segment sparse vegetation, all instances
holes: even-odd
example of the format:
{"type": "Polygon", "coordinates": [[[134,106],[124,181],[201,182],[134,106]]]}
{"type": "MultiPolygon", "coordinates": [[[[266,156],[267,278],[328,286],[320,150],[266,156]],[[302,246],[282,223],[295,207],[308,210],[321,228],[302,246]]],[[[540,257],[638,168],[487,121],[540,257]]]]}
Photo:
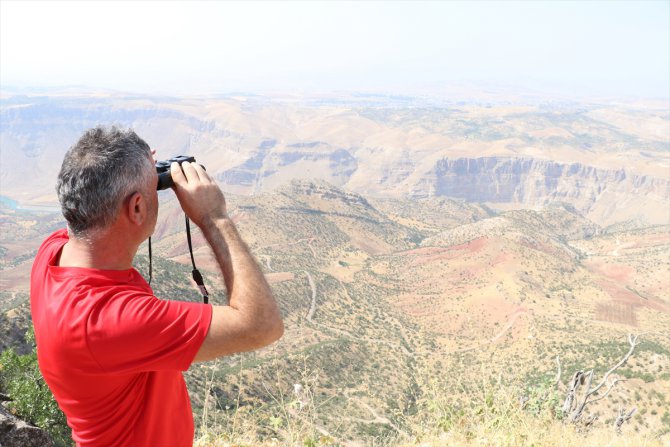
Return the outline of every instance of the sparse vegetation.
{"type": "MultiPolygon", "coordinates": [[[[441,198],[411,201],[377,199],[369,202],[353,194],[330,190],[322,183],[302,182],[286,188],[282,194],[230,198],[231,214],[239,219],[239,228],[270,278],[286,322],[286,336],[272,348],[194,366],[185,374],[192,399],[199,445],[334,446],[356,441],[369,446],[520,445],[659,444],[668,431],[667,396],[662,391],[670,377],[670,348],[662,334],[670,329],[670,316],[661,310],[667,301],[667,227],[605,234],[571,207],[557,206],[543,210],[494,212],[481,205],[441,198]],[[620,335],[630,332],[633,322],[641,332],[647,332],[634,357],[616,372],[628,381],[618,384],[609,398],[588,408],[597,418],[586,432],[575,432],[558,408],[565,398],[552,387],[554,358],[560,354],[564,372],[591,368],[599,378],[623,355],[620,335]],[[617,436],[613,429],[620,407],[639,408],[617,436]],[[618,239],[631,245],[612,257],[618,239]]],[[[154,244],[154,292],[161,298],[201,301],[201,297],[191,283],[181,218],[174,223],[160,219],[162,235],[154,244]]],[[[1,290],[3,343],[19,349],[28,319],[27,290],[1,290]]],[[[193,232],[197,259],[215,304],[226,303],[223,285],[197,230],[193,232]]],[[[0,268],[17,276],[28,260],[3,263],[0,268]]],[[[136,257],[137,270],[148,276],[146,250],[136,257]]],[[[33,226],[24,236],[38,240],[33,226]]]]}
{"type": "Polygon", "coordinates": [[[71,436],[71,432],[66,422],[65,416],[55,401],[39,370],[34,342],[34,334],[31,328],[26,335],[27,342],[33,346],[33,350],[29,354],[20,355],[11,347],[0,353],[0,391],[8,396],[9,400],[6,405],[9,410],[18,417],[46,430],[51,436],[57,446],[74,446],[71,436]]]}
{"type": "MultiPolygon", "coordinates": [[[[454,384],[447,385],[433,381],[420,384],[423,392],[415,401],[414,411],[406,415],[401,410],[392,417],[375,416],[367,419],[370,426],[386,426],[386,430],[373,429],[365,433],[365,446],[443,446],[447,445],[472,446],[556,446],[610,445],[631,446],[644,445],[661,447],[667,440],[667,433],[661,432],[643,435],[625,425],[622,434],[613,430],[614,410],[604,426],[580,429],[564,422],[560,406],[560,397],[550,380],[536,387],[524,388],[498,381],[477,383],[455,384],[455,388],[464,387],[470,389],[470,398],[466,401],[454,395],[450,390],[454,384]]],[[[295,392],[272,397],[279,405],[274,416],[259,419],[257,412],[237,408],[224,414],[220,427],[201,430],[195,445],[199,447],[266,446],[346,446],[346,440],[328,433],[317,423],[319,407],[314,390],[310,388],[305,401],[295,392]],[[258,435],[268,431],[269,426],[272,432],[265,436],[258,435]],[[222,433],[217,431],[224,427],[229,427],[222,433]]],[[[343,418],[340,423],[347,426],[353,422],[350,418],[343,418]]]]}

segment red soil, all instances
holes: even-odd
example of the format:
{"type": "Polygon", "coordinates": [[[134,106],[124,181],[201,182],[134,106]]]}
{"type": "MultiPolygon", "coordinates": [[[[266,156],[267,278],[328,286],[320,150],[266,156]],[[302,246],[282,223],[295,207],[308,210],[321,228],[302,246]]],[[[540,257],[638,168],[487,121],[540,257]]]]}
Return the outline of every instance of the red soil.
{"type": "Polygon", "coordinates": [[[599,287],[610,296],[612,302],[598,304],[595,311],[595,319],[637,326],[637,309],[646,308],[670,314],[670,304],[652,296],[645,296],[637,293],[630,289],[630,279],[634,276],[635,270],[630,266],[623,264],[608,264],[601,261],[594,260],[583,263],[589,270],[601,278],[595,281],[599,287]]]}
{"type": "Polygon", "coordinates": [[[586,261],[584,264],[589,270],[608,279],[619,282],[626,282],[631,276],[634,271],[632,267],[622,264],[609,264],[597,261],[586,261]]]}
{"type": "Polygon", "coordinates": [[[465,243],[447,247],[425,247],[406,251],[398,254],[406,256],[417,256],[411,261],[410,265],[420,265],[440,260],[457,258],[467,254],[479,252],[487,245],[488,238],[484,236],[465,243]]]}
{"type": "Polygon", "coordinates": [[[535,240],[528,239],[523,237],[519,240],[519,244],[522,246],[551,255],[560,257],[565,259],[566,253],[562,252],[555,247],[549,244],[535,240]]]}
{"type": "Polygon", "coordinates": [[[611,303],[601,303],[596,306],[595,315],[595,320],[607,321],[616,323],[625,324],[632,326],[637,326],[636,310],[635,306],[631,304],[611,303]]]}

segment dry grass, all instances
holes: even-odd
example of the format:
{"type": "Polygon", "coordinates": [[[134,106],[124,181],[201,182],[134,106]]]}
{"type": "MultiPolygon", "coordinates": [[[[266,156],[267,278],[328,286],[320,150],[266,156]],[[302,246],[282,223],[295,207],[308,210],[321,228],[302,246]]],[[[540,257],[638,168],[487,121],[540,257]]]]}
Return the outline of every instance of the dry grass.
{"type": "Polygon", "coordinates": [[[527,425],[520,427],[518,431],[504,432],[494,431],[485,429],[472,434],[455,431],[450,431],[432,439],[419,442],[401,443],[397,444],[402,447],[411,446],[429,447],[456,446],[549,446],[571,447],[598,446],[638,447],[667,446],[669,441],[666,435],[665,441],[658,438],[638,434],[626,435],[617,435],[612,430],[602,429],[595,430],[587,434],[576,433],[574,427],[557,422],[549,425],[538,424],[534,421],[526,421],[527,425]]]}
{"type": "Polygon", "coordinates": [[[616,433],[612,425],[597,421],[590,426],[572,424],[562,420],[560,411],[561,397],[550,384],[541,385],[529,390],[512,385],[483,383],[474,386],[468,401],[449,393],[434,381],[420,384],[424,392],[417,402],[416,411],[409,415],[402,415],[389,422],[391,436],[353,439],[340,439],[326,432],[318,424],[312,394],[306,393],[307,401],[300,402],[295,396],[269,395],[276,402],[275,414],[261,417],[242,409],[225,415],[217,427],[202,431],[195,443],[196,447],[275,447],[322,446],[373,447],[510,446],[543,446],[580,447],[584,446],[659,447],[670,447],[670,430],[658,433],[637,433],[632,423],[624,423],[621,433],[616,433]],[[273,430],[258,425],[262,420],[275,425],[273,430]],[[520,392],[529,398],[523,407],[519,401],[520,392]],[[273,436],[259,436],[270,431],[273,436]]]}

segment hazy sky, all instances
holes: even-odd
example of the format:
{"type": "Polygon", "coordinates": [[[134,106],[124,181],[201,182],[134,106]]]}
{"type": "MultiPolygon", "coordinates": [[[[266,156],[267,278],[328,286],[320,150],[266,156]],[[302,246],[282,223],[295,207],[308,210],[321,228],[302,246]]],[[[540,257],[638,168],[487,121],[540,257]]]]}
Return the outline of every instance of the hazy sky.
{"type": "Polygon", "coordinates": [[[274,2],[242,3],[207,1],[42,2],[0,0],[0,84],[5,85],[82,85],[150,93],[186,94],[211,92],[289,90],[373,90],[400,91],[452,81],[478,81],[581,94],[635,96],[668,98],[670,91],[670,1],[593,2],[369,2],[274,2]]]}

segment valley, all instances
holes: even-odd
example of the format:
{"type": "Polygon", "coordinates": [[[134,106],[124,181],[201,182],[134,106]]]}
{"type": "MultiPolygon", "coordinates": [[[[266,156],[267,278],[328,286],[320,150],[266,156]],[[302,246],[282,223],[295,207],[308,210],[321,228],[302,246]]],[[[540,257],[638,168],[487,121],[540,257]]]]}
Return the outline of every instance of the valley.
{"type": "MultiPolygon", "coordinates": [[[[464,398],[474,393],[479,379],[496,377],[510,383],[531,385],[555,374],[554,358],[559,354],[566,374],[591,364],[601,369],[614,362],[623,349],[626,333],[640,334],[643,341],[625,373],[632,381],[612,391],[619,398],[636,404],[629,394],[665,389],[670,383],[670,285],[669,270],[670,226],[609,232],[560,203],[542,210],[495,211],[454,199],[371,200],[320,181],[295,181],[274,193],[251,196],[228,195],[230,212],[268,277],[285,317],[286,333],[280,342],[261,351],[194,366],[186,373],[198,421],[215,431],[233,407],[253,412],[258,427],[268,426],[267,418],[282,406],[271,396],[284,395],[285,402],[296,402],[292,389],[296,383],[309,390],[315,426],[338,439],[360,439],[369,436],[386,436],[404,430],[402,421],[391,416],[411,413],[413,404],[425,390],[419,384],[441,377],[459,377],[446,388],[464,398]],[[439,212],[446,209],[460,210],[449,214],[439,212]]],[[[196,301],[202,299],[191,284],[182,218],[173,197],[163,200],[154,248],[154,289],[158,297],[196,301]]],[[[27,322],[27,277],[34,247],[22,258],[3,264],[3,325],[13,327],[2,344],[14,346],[27,322]]],[[[57,215],[8,210],[2,219],[13,228],[16,241],[2,240],[6,251],[31,247],[60,221],[57,215]]],[[[215,304],[226,303],[222,280],[198,229],[194,231],[195,255],[215,304]]],[[[661,430],[663,412],[634,422],[637,430],[661,430]]],[[[145,248],[140,250],[136,268],[146,276],[148,266],[145,248]]],[[[592,411],[604,418],[615,409],[600,404],[592,411]]]]}
{"type": "MultiPolygon", "coordinates": [[[[482,400],[487,385],[521,392],[510,399],[525,399],[555,379],[559,355],[563,385],[576,370],[592,369],[601,376],[628,351],[627,333],[639,334],[641,342],[630,360],[615,374],[622,379],[606,398],[587,409],[600,428],[611,425],[619,406],[637,406],[638,414],[624,426],[624,433],[670,436],[670,158],[669,114],[662,104],[485,101],[462,102],[352,96],[336,101],[331,98],[267,98],[254,95],[197,99],[130,97],[111,93],[78,96],[70,94],[39,97],[2,96],[0,188],[0,348],[31,349],[23,336],[30,325],[28,300],[31,260],[44,237],[65,225],[55,206],[53,184],[64,153],[83,129],[101,122],[133,126],[163,158],[180,153],[194,154],[223,187],[231,216],[263,269],[279,302],[287,330],[280,342],[262,350],[192,366],[186,374],[199,434],[254,433],[259,439],[288,438],[304,429],[357,446],[374,439],[410,439],[436,395],[447,400],[455,413],[482,400]]],[[[199,301],[203,299],[191,282],[183,215],[171,190],[159,193],[160,211],[153,239],[153,289],[159,298],[199,301]]],[[[193,230],[194,254],[214,304],[226,304],[224,284],[199,229],[193,230]]],[[[146,243],[135,258],[138,272],[149,275],[146,243]]]]}

